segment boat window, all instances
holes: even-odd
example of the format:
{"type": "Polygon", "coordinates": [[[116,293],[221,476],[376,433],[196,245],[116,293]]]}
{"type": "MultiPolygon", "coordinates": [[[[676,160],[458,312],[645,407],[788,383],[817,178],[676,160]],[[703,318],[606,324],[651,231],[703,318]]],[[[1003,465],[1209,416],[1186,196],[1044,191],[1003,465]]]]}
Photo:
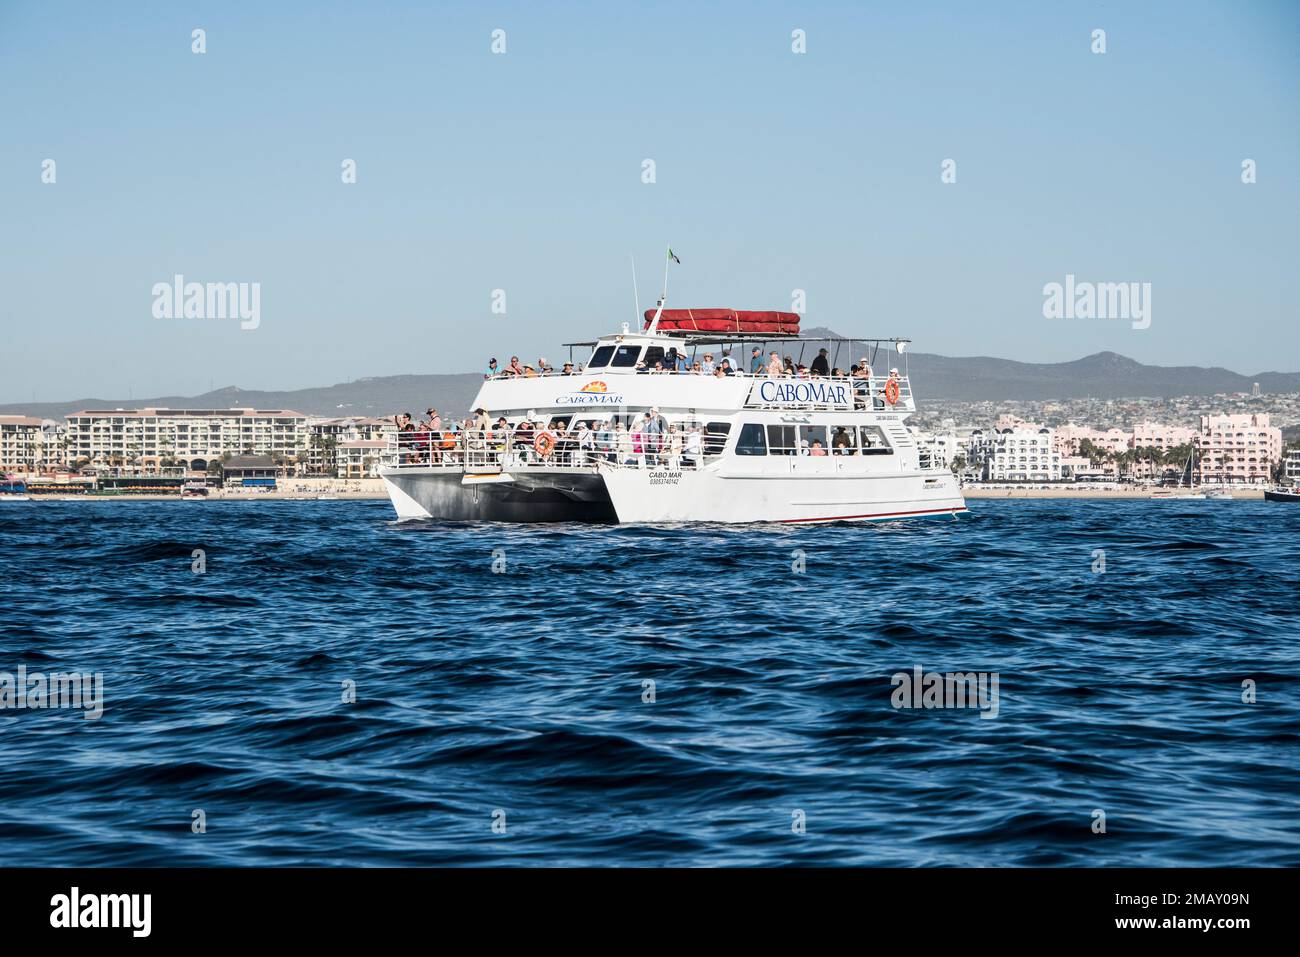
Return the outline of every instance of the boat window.
{"type": "Polygon", "coordinates": [[[607,366],[611,357],[614,352],[614,347],[610,345],[602,345],[596,349],[586,367],[586,369],[592,369],[603,368],[607,366]]]}
{"type": "Polygon", "coordinates": [[[644,357],[644,363],[647,368],[653,369],[656,362],[662,362],[664,357],[665,348],[657,346],[651,346],[646,349],[644,357]]]}
{"type": "Polygon", "coordinates": [[[809,455],[827,455],[828,444],[826,427],[821,425],[811,426],[806,425],[798,427],[799,448],[800,454],[809,455]]]}
{"type": "Polygon", "coordinates": [[[640,347],[633,345],[624,345],[618,347],[610,364],[613,368],[629,368],[635,366],[640,352],[640,347]]]}
{"type": "Polygon", "coordinates": [[[771,454],[776,455],[794,455],[797,449],[796,427],[792,425],[767,425],[768,446],[771,454]]]}
{"type": "Polygon", "coordinates": [[[756,423],[745,423],[742,427],[738,437],[735,451],[737,455],[750,456],[759,456],[766,455],[767,448],[764,436],[763,425],[756,423]]]}
{"type": "Polygon", "coordinates": [[[831,450],[833,454],[844,455],[856,455],[858,450],[857,435],[857,427],[853,425],[832,425],[831,430],[831,450]]]}
{"type": "Polygon", "coordinates": [[[721,454],[726,444],[732,423],[715,421],[707,423],[704,434],[703,449],[705,455],[717,455],[721,454]]]}
{"type": "Polygon", "coordinates": [[[885,455],[892,454],[893,450],[883,432],[878,426],[864,425],[860,427],[861,434],[862,454],[867,455],[885,455]]]}

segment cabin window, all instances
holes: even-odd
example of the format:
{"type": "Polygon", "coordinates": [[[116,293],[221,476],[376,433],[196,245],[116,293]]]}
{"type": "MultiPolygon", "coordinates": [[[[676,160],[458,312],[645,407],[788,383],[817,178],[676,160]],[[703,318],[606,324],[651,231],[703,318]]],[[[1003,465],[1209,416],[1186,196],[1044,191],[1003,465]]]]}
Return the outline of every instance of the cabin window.
{"type": "Polygon", "coordinates": [[[662,362],[664,358],[664,348],[657,346],[651,346],[646,349],[644,357],[644,363],[647,368],[653,369],[657,362],[662,362]]]}
{"type": "Polygon", "coordinates": [[[705,428],[703,439],[703,451],[705,455],[717,455],[721,454],[726,444],[729,435],[731,423],[727,422],[714,421],[708,422],[705,428]]]}
{"type": "Polygon", "coordinates": [[[831,453],[839,455],[854,455],[858,452],[857,429],[856,425],[833,425],[830,427],[831,437],[830,441],[831,453]]]}
{"type": "Polygon", "coordinates": [[[610,345],[602,345],[596,349],[586,367],[588,369],[596,369],[606,367],[609,363],[610,359],[614,352],[614,347],[610,345]]]}
{"type": "Polygon", "coordinates": [[[826,455],[828,447],[827,432],[826,427],[821,425],[811,426],[806,425],[798,427],[799,448],[800,454],[809,455],[826,455]]]}
{"type": "Polygon", "coordinates": [[[877,426],[869,426],[865,425],[860,427],[861,437],[861,450],[863,455],[891,455],[893,451],[883,431],[877,426]]]}
{"type": "Polygon", "coordinates": [[[632,345],[624,345],[618,347],[614,354],[610,366],[616,368],[629,368],[635,366],[640,352],[640,347],[632,345]]]}
{"type": "Polygon", "coordinates": [[[750,456],[762,456],[767,454],[767,446],[765,441],[763,425],[756,423],[746,423],[742,427],[738,437],[735,451],[737,455],[750,456]]]}
{"type": "Polygon", "coordinates": [[[796,427],[792,425],[767,425],[767,433],[768,447],[772,455],[794,455],[797,450],[797,440],[796,427]]]}

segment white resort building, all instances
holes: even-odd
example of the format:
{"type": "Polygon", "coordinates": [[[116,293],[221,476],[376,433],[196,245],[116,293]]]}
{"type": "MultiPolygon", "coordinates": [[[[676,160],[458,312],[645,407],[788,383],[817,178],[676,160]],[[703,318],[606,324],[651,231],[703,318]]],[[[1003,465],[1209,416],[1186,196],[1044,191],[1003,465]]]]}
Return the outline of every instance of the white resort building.
{"type": "Polygon", "coordinates": [[[98,467],[122,467],[150,473],[172,464],[200,471],[224,455],[267,455],[279,459],[293,458],[307,446],[307,416],[288,410],[147,408],[135,410],[84,410],[68,415],[67,464],[88,464],[98,467]]]}

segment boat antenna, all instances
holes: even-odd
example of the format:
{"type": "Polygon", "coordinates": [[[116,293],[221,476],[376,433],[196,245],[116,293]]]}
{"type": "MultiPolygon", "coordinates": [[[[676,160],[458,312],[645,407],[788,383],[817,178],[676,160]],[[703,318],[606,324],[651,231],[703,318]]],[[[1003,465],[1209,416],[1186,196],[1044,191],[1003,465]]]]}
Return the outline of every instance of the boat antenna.
{"type": "Polygon", "coordinates": [[[670,247],[668,247],[665,263],[664,284],[662,295],[658,302],[658,307],[647,331],[651,335],[656,334],[658,324],[667,298],[668,284],[668,270],[669,264],[675,262],[680,264],[680,259],[675,255],[670,247]]]}
{"type": "Polygon", "coordinates": [[[629,252],[629,257],[631,262],[632,278],[633,282],[634,300],[636,320],[638,324],[641,322],[642,318],[639,306],[639,298],[637,288],[637,284],[634,255],[629,252]]]}

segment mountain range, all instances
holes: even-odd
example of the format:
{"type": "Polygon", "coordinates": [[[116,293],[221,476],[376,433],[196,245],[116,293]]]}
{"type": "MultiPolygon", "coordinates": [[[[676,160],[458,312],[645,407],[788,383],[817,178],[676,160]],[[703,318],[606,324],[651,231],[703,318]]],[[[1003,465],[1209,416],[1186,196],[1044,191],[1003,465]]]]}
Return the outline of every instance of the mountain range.
{"type": "MultiPolygon", "coordinates": [[[[1102,352],[1064,363],[1032,363],[989,357],[954,357],[912,352],[904,357],[891,352],[872,361],[876,372],[907,363],[920,403],[992,401],[1195,396],[1248,392],[1256,382],[1264,393],[1300,393],[1300,373],[1264,372],[1247,376],[1219,367],[1172,367],[1147,365],[1112,352],[1102,352]]],[[[134,399],[82,398],[59,402],[2,404],[0,414],[24,414],[44,418],[60,418],[78,410],[152,407],[285,409],[320,416],[386,416],[401,410],[418,415],[430,406],[458,415],[467,412],[483,379],[478,373],[368,377],[329,386],[286,391],[248,390],[232,386],[193,396],[168,396],[134,399]]],[[[804,336],[836,336],[829,329],[807,329],[804,336]]],[[[804,343],[803,362],[811,361],[817,346],[804,343]]],[[[853,361],[844,349],[832,359],[845,366],[853,361]]],[[[795,354],[792,343],[783,351],[795,354]]]]}

